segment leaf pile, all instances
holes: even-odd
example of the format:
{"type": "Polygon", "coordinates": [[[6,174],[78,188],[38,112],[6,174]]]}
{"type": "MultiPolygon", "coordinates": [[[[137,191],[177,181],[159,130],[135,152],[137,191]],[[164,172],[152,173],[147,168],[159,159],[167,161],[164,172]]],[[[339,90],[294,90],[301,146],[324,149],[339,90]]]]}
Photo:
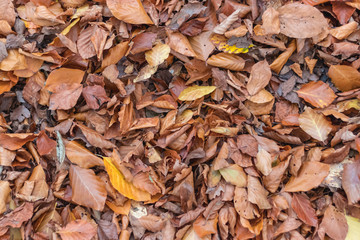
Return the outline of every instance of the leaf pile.
{"type": "Polygon", "coordinates": [[[293,239],[346,240],[359,239],[360,205],[360,80],[359,15],[360,5],[358,1],[256,1],[214,0],[206,1],[162,0],[25,0],[21,1],[1,0],[0,8],[0,239],[84,239],[203,240],[220,239],[293,239]]]}

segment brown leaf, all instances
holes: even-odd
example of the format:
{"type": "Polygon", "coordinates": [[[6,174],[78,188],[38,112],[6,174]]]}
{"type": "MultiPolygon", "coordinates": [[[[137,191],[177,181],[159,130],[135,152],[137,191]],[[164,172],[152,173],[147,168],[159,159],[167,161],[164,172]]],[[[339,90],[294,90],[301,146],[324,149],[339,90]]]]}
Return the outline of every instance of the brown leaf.
{"type": "Polygon", "coordinates": [[[265,149],[261,148],[260,148],[256,156],[255,165],[258,170],[265,176],[269,175],[271,173],[272,169],[272,162],[273,160],[270,154],[265,149]]]}
{"type": "Polygon", "coordinates": [[[170,52],[170,47],[166,44],[158,44],[150,50],[145,53],[145,58],[147,61],[151,66],[157,66],[164,62],[168,57],[170,52]]]}
{"type": "Polygon", "coordinates": [[[324,216],[319,228],[324,228],[327,235],[333,239],[338,240],[344,240],[346,237],[348,230],[348,226],[347,221],[343,213],[337,210],[334,206],[330,205],[325,211],[324,216]]]}
{"type": "Polygon", "coordinates": [[[0,133],[0,146],[10,150],[17,150],[21,148],[24,144],[30,141],[32,141],[37,137],[35,134],[31,133],[8,133],[10,134],[4,133],[0,133]]]}
{"type": "Polygon", "coordinates": [[[79,239],[88,240],[92,239],[96,234],[97,232],[97,228],[92,224],[86,220],[82,219],[81,220],[77,219],[68,223],[65,227],[56,232],[59,233],[62,239],[65,240],[75,240],[79,239]]]}
{"type": "Polygon", "coordinates": [[[258,152],[258,143],[256,139],[252,136],[250,135],[242,134],[237,137],[237,145],[241,152],[245,153],[253,157],[256,157],[258,152]]]}
{"type": "Polygon", "coordinates": [[[55,141],[51,139],[46,135],[45,131],[41,131],[39,134],[39,135],[36,142],[37,148],[40,155],[44,155],[49,154],[54,148],[55,150],[56,144],[57,146],[56,141],[55,141]]]}
{"type": "Polygon", "coordinates": [[[76,83],[80,84],[82,82],[85,72],[77,69],[61,68],[60,68],[51,72],[46,80],[46,83],[45,88],[53,93],[56,89],[56,87],[62,84],[67,84],[76,83]]]}
{"type": "Polygon", "coordinates": [[[12,49],[10,50],[8,50],[8,54],[0,63],[0,70],[7,71],[19,70],[23,70],[27,68],[26,59],[24,55],[20,54],[18,50],[12,49]]]}
{"type": "Polygon", "coordinates": [[[130,51],[133,54],[135,54],[143,52],[152,49],[154,41],[156,40],[157,34],[149,32],[145,32],[137,35],[132,39],[133,44],[130,51]]]}
{"type": "Polygon", "coordinates": [[[8,197],[9,197],[11,191],[9,182],[7,181],[0,181],[0,214],[3,214],[6,210],[7,209],[6,205],[8,201],[8,197]]]}
{"type": "Polygon", "coordinates": [[[280,32],[280,25],[279,12],[274,9],[275,8],[270,7],[266,9],[262,16],[262,20],[263,22],[262,27],[261,27],[264,32],[264,34],[269,35],[275,34],[279,34],[280,32]]]}
{"type": "Polygon", "coordinates": [[[69,173],[70,180],[70,184],[72,188],[72,201],[80,205],[92,208],[99,211],[102,211],[104,207],[107,195],[107,192],[104,184],[102,180],[98,177],[95,174],[92,169],[84,169],[75,165],[71,165],[69,173]]]}
{"type": "Polygon", "coordinates": [[[318,82],[311,82],[304,85],[297,91],[297,94],[307,102],[311,103],[314,107],[323,108],[329,106],[337,96],[335,94],[333,90],[325,83],[321,81],[316,81],[318,82]]]}
{"type": "Polygon", "coordinates": [[[310,38],[316,36],[326,29],[328,25],[327,21],[323,15],[319,10],[314,7],[297,2],[295,3],[291,3],[281,7],[278,10],[279,14],[280,26],[280,32],[285,35],[289,37],[296,38],[310,38]]]}
{"type": "Polygon", "coordinates": [[[341,91],[348,91],[360,87],[360,73],[354,68],[350,66],[342,65],[331,65],[328,72],[328,76],[332,79],[331,80],[337,88],[341,91]]]}
{"type": "Polygon", "coordinates": [[[111,98],[107,97],[104,87],[103,87],[99,85],[95,85],[93,86],[88,86],[82,89],[82,94],[88,106],[93,109],[97,109],[104,103],[110,101],[110,99],[111,98]]]}
{"type": "Polygon", "coordinates": [[[114,148],[115,146],[113,143],[105,139],[101,134],[96,131],[85,126],[81,124],[77,123],[76,125],[81,129],[82,133],[83,133],[90,144],[96,147],[103,148],[114,148]]]}
{"type": "Polygon", "coordinates": [[[281,70],[292,54],[296,49],[296,42],[293,40],[289,45],[285,52],[284,52],[277,57],[272,63],[270,66],[271,70],[279,74],[281,70]]]}
{"type": "Polygon", "coordinates": [[[75,141],[70,141],[65,144],[66,153],[65,151],[67,157],[71,162],[76,164],[83,168],[91,168],[95,166],[103,166],[104,164],[101,158],[98,157],[84,147],[79,143],[75,141]]]}
{"type": "Polygon", "coordinates": [[[27,221],[32,217],[34,212],[33,203],[30,203],[26,202],[9,213],[8,213],[0,218],[0,224],[1,228],[10,227],[15,228],[19,228],[22,226],[23,222],[27,221]]]}
{"type": "Polygon", "coordinates": [[[197,58],[203,61],[206,61],[215,48],[215,47],[210,40],[210,37],[212,33],[211,31],[205,31],[194,37],[189,37],[189,41],[196,55],[196,59],[197,58]]]}
{"type": "Polygon", "coordinates": [[[274,237],[275,237],[283,233],[288,232],[292,230],[296,229],[301,226],[301,222],[292,217],[288,217],[279,227],[276,231],[275,230],[274,237]]]}
{"type": "Polygon", "coordinates": [[[321,183],[329,173],[330,167],[328,164],[326,164],[318,162],[304,162],[298,173],[298,174],[295,178],[293,175],[285,186],[284,191],[291,192],[308,191],[320,185],[321,183]]]}
{"type": "Polygon", "coordinates": [[[347,196],[349,204],[353,204],[357,203],[360,199],[360,173],[359,175],[360,169],[360,161],[357,161],[353,163],[349,163],[344,165],[344,169],[342,175],[342,186],[347,196]]]}
{"type": "Polygon", "coordinates": [[[355,11],[355,8],[352,7],[347,5],[345,2],[332,2],[332,9],[339,21],[342,25],[346,24],[355,11]]]}
{"type": "Polygon", "coordinates": [[[304,112],[299,116],[299,123],[302,130],[303,130],[312,137],[317,140],[320,141],[324,142],[328,137],[328,135],[332,129],[332,127],[331,122],[330,122],[320,113],[316,113],[313,109],[309,108],[306,108],[304,112]]]}
{"type": "Polygon", "coordinates": [[[123,41],[118,44],[110,49],[109,50],[107,54],[105,54],[104,58],[101,65],[101,69],[103,69],[110,65],[115,64],[120,61],[120,60],[126,53],[129,47],[129,42],[127,41],[123,41]]]}
{"type": "Polygon", "coordinates": [[[214,55],[212,55],[209,59],[208,57],[207,63],[210,65],[227,69],[235,71],[239,71],[243,69],[245,65],[245,60],[238,56],[234,54],[226,53],[219,53],[214,55]]]}
{"type": "Polygon", "coordinates": [[[276,166],[272,168],[272,170],[269,175],[265,176],[263,179],[264,186],[272,193],[276,192],[277,188],[278,189],[283,177],[283,176],[289,165],[289,159],[286,160],[281,162],[276,166]]]}
{"type": "Polygon", "coordinates": [[[267,197],[269,193],[265,189],[261,184],[258,178],[248,175],[248,183],[247,187],[248,191],[248,201],[252,203],[257,205],[260,209],[271,209],[271,205],[268,200],[267,197]]]}
{"type": "Polygon", "coordinates": [[[189,57],[195,57],[197,56],[190,43],[187,37],[182,34],[178,32],[172,32],[167,30],[166,33],[168,37],[168,43],[167,43],[170,47],[174,51],[189,57]]]}
{"type": "Polygon", "coordinates": [[[318,225],[318,221],[315,210],[314,209],[311,205],[310,201],[303,195],[294,193],[292,198],[291,205],[292,209],[296,212],[297,216],[305,223],[311,226],[317,227],[316,226],[318,225]]]}
{"type": "Polygon", "coordinates": [[[242,168],[236,164],[233,164],[228,167],[222,168],[219,171],[222,176],[226,181],[227,182],[232,184],[238,187],[245,187],[247,183],[246,175],[242,168]]]}
{"type": "Polygon", "coordinates": [[[5,20],[12,26],[13,26],[15,22],[16,16],[17,15],[14,9],[14,6],[12,1],[10,0],[5,0],[0,2],[0,20],[5,20]]]}
{"type": "Polygon", "coordinates": [[[236,187],[234,193],[234,206],[238,214],[242,217],[246,219],[253,219],[256,217],[254,216],[259,216],[259,214],[257,210],[253,204],[249,202],[247,192],[245,188],[240,188],[236,187]]]}
{"type": "Polygon", "coordinates": [[[0,148],[0,165],[3,166],[11,166],[11,165],[15,158],[16,154],[16,152],[15,151],[11,151],[5,148],[1,147],[0,148]]]}
{"type": "Polygon", "coordinates": [[[246,87],[250,95],[254,95],[267,86],[269,82],[272,75],[271,72],[270,67],[266,60],[264,60],[257,63],[252,67],[251,72],[248,83],[247,83],[246,87]]]}
{"type": "Polygon", "coordinates": [[[341,40],[345,39],[352,33],[357,29],[358,25],[358,23],[354,21],[336,28],[331,29],[330,32],[331,35],[339,40],[341,40]]]}
{"type": "Polygon", "coordinates": [[[145,10],[140,0],[106,0],[106,3],[112,14],[118,19],[128,23],[135,24],[153,24],[152,20],[150,19],[145,10]]]}
{"type": "Polygon", "coordinates": [[[69,84],[64,83],[59,85],[55,88],[54,93],[50,96],[49,107],[50,110],[54,110],[58,109],[67,110],[72,108],[76,105],[77,101],[81,94],[82,90],[82,84],[77,83],[73,83],[69,84]]]}
{"type": "Polygon", "coordinates": [[[234,22],[238,20],[239,16],[239,14],[242,10],[240,7],[233,12],[225,19],[218,25],[213,29],[213,32],[217,34],[224,34],[234,22]]]}
{"type": "Polygon", "coordinates": [[[202,238],[210,234],[214,234],[217,233],[217,226],[218,218],[216,217],[212,219],[206,219],[202,216],[199,216],[195,221],[193,224],[193,228],[196,233],[198,237],[202,238]]]}

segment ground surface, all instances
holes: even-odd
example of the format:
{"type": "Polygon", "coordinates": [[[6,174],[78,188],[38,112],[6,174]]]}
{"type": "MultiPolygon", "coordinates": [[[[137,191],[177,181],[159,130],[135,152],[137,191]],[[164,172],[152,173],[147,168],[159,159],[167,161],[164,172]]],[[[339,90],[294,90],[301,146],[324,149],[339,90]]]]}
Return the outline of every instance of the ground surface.
{"type": "Polygon", "coordinates": [[[360,151],[359,124],[360,96],[359,49],[360,31],[358,27],[360,2],[307,0],[303,2],[214,0],[205,1],[161,0],[58,0],[0,0],[0,239],[196,239],[317,239],[354,240],[360,237],[360,151]]]}

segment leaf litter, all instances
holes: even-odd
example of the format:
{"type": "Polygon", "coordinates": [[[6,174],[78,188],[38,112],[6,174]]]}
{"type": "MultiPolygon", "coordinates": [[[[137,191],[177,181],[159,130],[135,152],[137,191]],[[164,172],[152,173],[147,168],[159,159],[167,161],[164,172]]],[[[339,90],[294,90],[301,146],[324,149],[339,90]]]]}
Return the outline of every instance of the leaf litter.
{"type": "Polygon", "coordinates": [[[186,239],[317,239],[358,240],[360,216],[359,206],[360,196],[360,119],[359,26],[358,1],[263,1],[105,0],[16,1],[2,0],[0,7],[0,239],[186,239]]]}

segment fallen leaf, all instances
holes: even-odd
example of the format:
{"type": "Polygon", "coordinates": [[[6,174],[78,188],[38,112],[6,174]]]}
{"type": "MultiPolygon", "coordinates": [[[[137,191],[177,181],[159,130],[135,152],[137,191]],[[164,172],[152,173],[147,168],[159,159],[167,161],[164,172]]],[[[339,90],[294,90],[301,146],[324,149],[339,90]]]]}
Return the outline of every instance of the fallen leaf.
{"type": "Polygon", "coordinates": [[[58,109],[67,110],[73,108],[76,104],[81,94],[83,89],[82,84],[77,83],[73,83],[69,84],[63,83],[64,84],[57,85],[55,89],[53,94],[51,94],[49,104],[49,109],[54,110],[58,109]]]}
{"type": "Polygon", "coordinates": [[[209,59],[208,57],[207,63],[210,65],[227,69],[235,71],[239,71],[243,69],[245,65],[245,61],[240,57],[234,54],[226,53],[219,53],[214,55],[212,55],[209,59]]]}
{"type": "Polygon", "coordinates": [[[17,15],[14,9],[14,6],[12,1],[10,0],[5,0],[0,2],[0,19],[2,20],[6,20],[9,24],[9,25],[13,26],[15,22],[15,21],[17,15]]]}
{"type": "Polygon", "coordinates": [[[37,137],[35,134],[31,133],[0,133],[0,146],[10,150],[17,150],[21,148],[24,144],[30,141],[32,141],[37,137]]]}
{"type": "Polygon", "coordinates": [[[72,201],[80,205],[92,208],[95,210],[102,211],[104,207],[106,201],[107,193],[105,186],[102,180],[98,177],[95,174],[92,169],[84,169],[75,165],[71,165],[69,170],[70,184],[72,188],[72,198],[71,196],[72,201]]]}
{"type": "Polygon", "coordinates": [[[147,14],[140,0],[106,0],[106,3],[112,14],[118,19],[128,23],[135,24],[153,24],[152,20],[150,18],[147,14]]]}
{"type": "Polygon", "coordinates": [[[97,228],[92,224],[86,220],[84,219],[78,219],[68,223],[65,227],[56,232],[60,235],[63,240],[73,240],[80,239],[89,240],[93,238],[96,234],[97,232],[97,228]]]}
{"type": "Polygon", "coordinates": [[[280,26],[280,32],[285,35],[289,37],[296,38],[310,38],[315,36],[319,34],[323,31],[328,27],[327,21],[321,12],[317,8],[304,4],[297,2],[295,3],[291,3],[281,7],[278,10],[279,14],[280,26]]]}
{"type": "Polygon", "coordinates": [[[98,157],[81,145],[79,142],[75,141],[70,141],[65,144],[65,152],[67,157],[71,162],[76,164],[82,168],[91,168],[95,166],[103,166],[104,164],[101,158],[98,157]]]}
{"type": "Polygon", "coordinates": [[[301,226],[302,223],[294,218],[295,217],[289,217],[278,227],[279,228],[275,231],[274,236],[275,237],[281,234],[287,232],[291,232],[289,231],[294,230],[301,226]]]}
{"type": "Polygon", "coordinates": [[[262,19],[263,23],[261,27],[264,32],[265,35],[279,34],[280,32],[280,25],[279,12],[272,7],[268,7],[265,11],[262,16],[262,19]]]}
{"type": "Polygon", "coordinates": [[[16,228],[20,228],[24,222],[29,220],[33,215],[33,212],[34,208],[33,203],[29,203],[27,202],[22,204],[22,205],[17,207],[12,211],[11,212],[4,215],[0,218],[0,224],[1,228],[9,227],[16,228]]]}
{"type": "Polygon", "coordinates": [[[110,101],[110,99],[107,95],[105,90],[104,87],[103,87],[99,85],[96,85],[92,86],[86,86],[86,87],[82,89],[82,94],[88,106],[93,109],[97,109],[104,103],[110,101]]]}
{"type": "Polygon", "coordinates": [[[53,93],[56,89],[56,87],[62,84],[67,84],[76,83],[80,84],[82,82],[85,72],[77,69],[61,68],[60,68],[51,72],[46,80],[46,83],[45,88],[53,93]]]}
{"type": "Polygon", "coordinates": [[[147,192],[144,191],[137,188],[131,183],[126,180],[123,175],[116,167],[112,162],[112,159],[108,157],[104,158],[104,162],[105,168],[109,175],[110,179],[111,182],[115,189],[119,191],[121,194],[130,199],[132,199],[136,201],[148,201],[151,199],[151,195],[147,192]]]}
{"type": "Polygon", "coordinates": [[[360,219],[346,215],[345,216],[345,217],[347,221],[348,227],[348,231],[346,236],[346,240],[356,240],[358,237],[360,233],[360,219]]]}
{"type": "Polygon", "coordinates": [[[333,239],[345,239],[347,235],[348,231],[348,226],[347,221],[344,214],[336,209],[333,205],[329,205],[325,211],[324,216],[319,228],[324,228],[326,234],[333,239]]]}
{"type": "Polygon", "coordinates": [[[272,75],[271,72],[270,67],[266,60],[264,60],[257,63],[252,67],[250,76],[247,84],[246,87],[250,95],[254,95],[267,86],[269,82],[272,75]]]}
{"type": "Polygon", "coordinates": [[[304,112],[299,116],[299,124],[302,130],[303,130],[312,137],[317,140],[323,142],[328,138],[328,134],[331,132],[332,128],[331,122],[330,122],[320,113],[316,113],[313,109],[309,108],[306,108],[304,112]]]}
{"type": "Polygon", "coordinates": [[[255,165],[258,170],[265,176],[269,175],[271,173],[272,169],[272,158],[270,154],[265,149],[261,148],[260,148],[256,156],[255,165]]]}
{"type": "Polygon", "coordinates": [[[334,28],[330,30],[330,34],[337,39],[340,40],[346,39],[347,37],[357,29],[358,25],[358,23],[356,22],[351,22],[349,23],[336,28],[334,28]]]}
{"type": "Polygon", "coordinates": [[[37,139],[36,143],[38,150],[39,154],[41,155],[45,155],[50,153],[51,151],[55,149],[56,145],[56,141],[55,141],[51,139],[46,135],[45,131],[41,131],[37,139]]]}
{"type": "Polygon", "coordinates": [[[236,164],[233,164],[228,167],[219,169],[219,171],[221,175],[227,182],[232,184],[236,186],[237,187],[245,187],[247,184],[247,180],[246,175],[242,168],[236,164]]]}
{"type": "Polygon", "coordinates": [[[7,181],[0,181],[0,191],[1,195],[0,200],[0,214],[3,214],[7,209],[6,205],[8,201],[8,197],[9,197],[11,191],[9,182],[7,181]]]}
{"type": "Polygon", "coordinates": [[[331,80],[337,88],[341,91],[348,91],[360,87],[360,73],[354,68],[350,66],[342,65],[331,65],[328,72],[328,76],[332,79],[331,80]]]}
{"type": "Polygon", "coordinates": [[[337,97],[334,92],[329,86],[329,85],[321,81],[316,81],[318,82],[311,82],[304,85],[297,91],[297,94],[307,102],[311,103],[314,107],[323,108],[324,108],[330,105],[334,100],[337,97]]]}
{"type": "Polygon", "coordinates": [[[292,176],[289,181],[284,187],[284,191],[291,192],[308,191],[319,186],[328,174],[331,167],[327,164],[322,163],[318,162],[304,162],[302,166],[299,171],[297,176],[292,176]]]}
{"type": "Polygon", "coordinates": [[[191,45],[187,37],[182,34],[178,32],[165,31],[168,37],[168,45],[174,51],[189,57],[196,57],[196,54],[191,45]]]}
{"type": "Polygon", "coordinates": [[[150,50],[145,53],[145,58],[150,65],[153,66],[157,66],[164,62],[168,57],[170,52],[170,47],[166,44],[158,44],[150,50]]]}
{"type": "Polygon", "coordinates": [[[308,225],[312,226],[317,227],[318,223],[318,218],[317,218],[315,210],[311,205],[310,201],[303,195],[294,193],[292,198],[291,205],[292,208],[300,219],[305,223],[308,225]]]}
{"type": "Polygon", "coordinates": [[[209,94],[213,92],[216,88],[215,86],[190,86],[192,87],[188,87],[181,92],[178,98],[179,100],[184,101],[192,101],[200,98],[209,94]]]}
{"type": "Polygon", "coordinates": [[[279,74],[281,70],[290,57],[296,49],[296,42],[294,41],[292,41],[289,45],[285,52],[284,52],[277,57],[272,63],[270,66],[271,70],[272,70],[278,74],[279,74]]]}
{"type": "Polygon", "coordinates": [[[353,204],[357,203],[360,199],[360,177],[359,173],[360,169],[360,161],[357,161],[352,163],[348,163],[344,165],[344,169],[342,175],[342,186],[347,196],[349,204],[353,204]]]}
{"type": "Polygon", "coordinates": [[[216,217],[212,219],[206,219],[202,216],[200,216],[194,221],[193,226],[193,228],[198,237],[202,238],[208,235],[214,234],[217,233],[217,228],[218,218],[216,217]]]}
{"type": "Polygon", "coordinates": [[[248,201],[252,203],[257,205],[260,209],[271,209],[271,205],[268,200],[267,197],[269,193],[265,189],[261,184],[258,178],[248,175],[248,182],[247,186],[248,192],[248,201]]]}

